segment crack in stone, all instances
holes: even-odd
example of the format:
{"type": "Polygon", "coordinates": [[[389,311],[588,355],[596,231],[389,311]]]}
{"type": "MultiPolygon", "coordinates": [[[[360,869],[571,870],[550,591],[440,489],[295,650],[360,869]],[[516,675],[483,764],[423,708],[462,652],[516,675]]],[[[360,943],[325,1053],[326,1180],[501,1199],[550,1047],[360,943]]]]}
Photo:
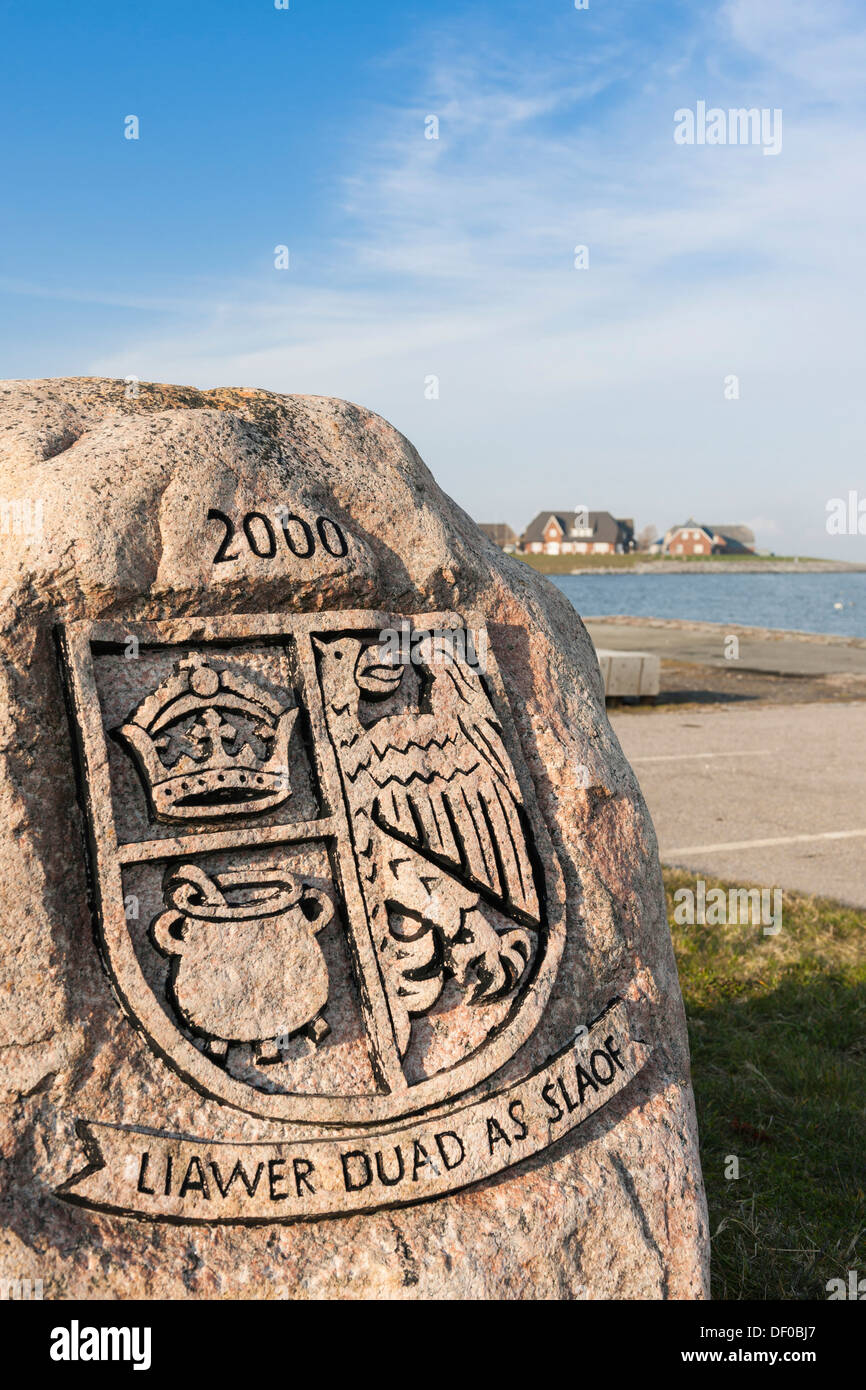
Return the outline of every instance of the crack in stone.
{"type": "Polygon", "coordinates": [[[631,1203],[636,1215],[645,1241],[655,1254],[659,1262],[661,1277],[661,1297],[665,1302],[668,1298],[668,1276],[663,1255],[652,1233],[645,1211],[637,1193],[635,1185],[630,1173],[618,1154],[611,1154],[611,1161],[618,1174],[622,1186],[631,1203]]]}

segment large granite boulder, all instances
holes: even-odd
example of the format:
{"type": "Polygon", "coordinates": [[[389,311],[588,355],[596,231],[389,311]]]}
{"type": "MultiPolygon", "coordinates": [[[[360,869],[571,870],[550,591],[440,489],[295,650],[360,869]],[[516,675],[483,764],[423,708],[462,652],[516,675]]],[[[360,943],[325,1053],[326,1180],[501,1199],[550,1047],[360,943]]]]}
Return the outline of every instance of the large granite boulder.
{"type": "Polygon", "coordinates": [[[533,570],[499,551],[438,487],[411,445],[385,421],[350,403],[321,398],[72,379],[0,385],[2,580],[2,990],[2,1275],[41,1282],[46,1298],[704,1298],[708,1242],[683,1010],[666,918],[655,834],[634,777],[608,724],[594,649],[569,602],[533,570]]]}

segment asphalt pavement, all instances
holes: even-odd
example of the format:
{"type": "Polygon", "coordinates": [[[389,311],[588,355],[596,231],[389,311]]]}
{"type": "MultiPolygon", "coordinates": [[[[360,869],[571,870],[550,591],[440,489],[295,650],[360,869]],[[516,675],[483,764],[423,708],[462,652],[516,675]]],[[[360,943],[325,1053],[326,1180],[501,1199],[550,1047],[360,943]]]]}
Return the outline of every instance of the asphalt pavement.
{"type": "Polygon", "coordinates": [[[666,660],[740,671],[751,671],[774,675],[797,677],[841,675],[866,675],[866,642],[862,639],[739,627],[734,625],[686,623],[628,618],[585,618],[585,624],[596,647],[618,650],[638,650],[653,653],[666,660]],[[736,648],[728,641],[731,636],[738,638],[736,648]]]}
{"type": "Polygon", "coordinates": [[[675,709],[653,712],[611,711],[611,722],[640,781],[655,824],[663,863],[756,887],[797,889],[866,908],[866,701],[849,702],[675,709]]]}

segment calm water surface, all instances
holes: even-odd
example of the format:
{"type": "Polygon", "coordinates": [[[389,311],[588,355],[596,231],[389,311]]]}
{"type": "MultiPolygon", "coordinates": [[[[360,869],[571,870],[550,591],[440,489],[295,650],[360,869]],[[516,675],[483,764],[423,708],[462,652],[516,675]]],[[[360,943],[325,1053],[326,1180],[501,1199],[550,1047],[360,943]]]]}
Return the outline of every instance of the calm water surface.
{"type": "Polygon", "coordinates": [[[866,638],[866,573],[777,574],[725,574],[706,572],[694,574],[598,574],[549,576],[582,615],[625,615],[713,622],[822,633],[866,638]]]}

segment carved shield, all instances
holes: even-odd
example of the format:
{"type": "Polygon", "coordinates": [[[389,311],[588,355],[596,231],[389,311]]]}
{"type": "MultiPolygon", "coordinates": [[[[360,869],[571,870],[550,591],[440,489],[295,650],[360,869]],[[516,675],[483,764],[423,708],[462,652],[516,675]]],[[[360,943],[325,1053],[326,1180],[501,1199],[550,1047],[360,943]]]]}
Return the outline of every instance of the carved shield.
{"type": "Polygon", "coordinates": [[[548,1000],[563,946],[563,886],[511,720],[509,705],[484,630],[451,613],[396,616],[369,611],[297,616],[233,616],[135,624],[73,623],[62,638],[80,750],[100,951],[121,1004],[158,1053],[199,1091],[256,1116],[283,1121],[359,1126],[414,1113],[459,1096],[503,1067],[530,1036],[548,1000]]]}

